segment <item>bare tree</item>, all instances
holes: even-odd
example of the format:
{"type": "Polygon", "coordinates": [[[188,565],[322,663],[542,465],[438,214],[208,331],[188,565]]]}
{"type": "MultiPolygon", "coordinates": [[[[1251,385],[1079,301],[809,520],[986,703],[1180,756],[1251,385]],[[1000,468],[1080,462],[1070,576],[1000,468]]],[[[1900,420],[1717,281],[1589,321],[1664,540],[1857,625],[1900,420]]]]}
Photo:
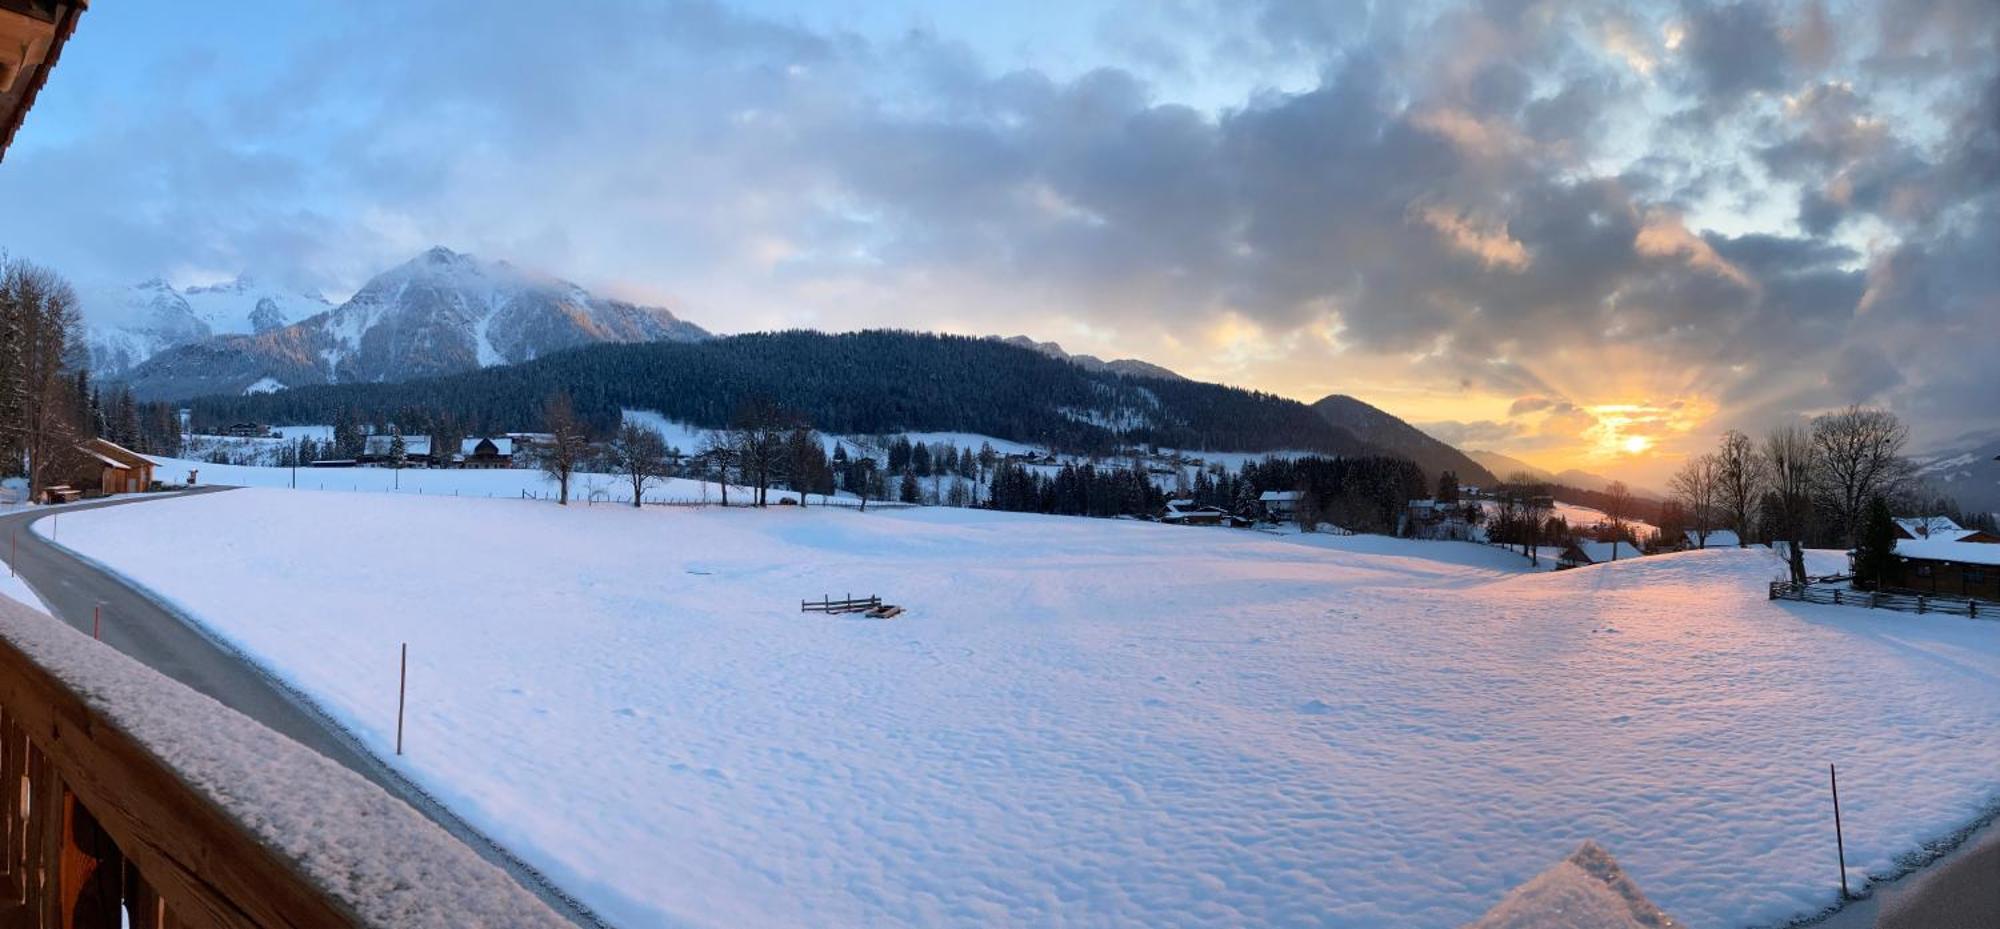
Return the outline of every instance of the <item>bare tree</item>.
{"type": "Polygon", "coordinates": [[[1633,498],[1629,488],[1623,481],[1614,481],[1606,487],[1606,512],[1614,539],[1625,539],[1631,534],[1628,522],[1633,506],[1633,498]]]}
{"type": "Polygon", "coordinates": [[[1893,497],[1911,477],[1911,467],[1901,453],[1908,439],[1908,429],[1891,411],[1850,406],[1846,409],[1816,417],[1812,423],[1812,442],[1815,455],[1814,494],[1819,504],[1836,520],[1850,548],[1857,544],[1870,501],[1876,496],[1893,497]]]}
{"type": "Polygon", "coordinates": [[[88,359],[79,357],[81,325],[76,294],[69,284],[53,271],[22,261],[9,261],[0,266],[0,445],[8,459],[4,471],[18,467],[28,476],[31,494],[47,486],[86,428],[79,415],[83,397],[76,396],[66,370],[81,370],[88,359]]]}
{"type": "Polygon", "coordinates": [[[1703,455],[1688,459],[1679,471],[1670,479],[1669,488],[1686,513],[1698,548],[1705,548],[1707,539],[1714,527],[1718,496],[1717,461],[1714,455],[1703,455]]]}
{"type": "Polygon", "coordinates": [[[1726,432],[1715,455],[1718,503],[1722,514],[1737,537],[1739,546],[1747,545],[1750,535],[1750,524],[1767,479],[1768,465],[1748,435],[1738,430],[1726,432]]]}
{"type": "Polygon", "coordinates": [[[559,503],[567,506],[572,479],[589,452],[588,438],[567,394],[558,393],[546,402],[543,413],[544,428],[548,434],[547,440],[535,446],[533,458],[543,473],[559,484],[559,503]]]}
{"type": "Polygon", "coordinates": [[[721,496],[721,505],[726,508],[728,504],[728,494],[732,471],[738,466],[739,454],[735,434],[724,430],[711,430],[705,434],[698,455],[714,469],[721,496]]]}
{"type": "Polygon", "coordinates": [[[1764,456],[1769,463],[1773,493],[1777,504],[1774,512],[1778,525],[1770,527],[1777,540],[1787,543],[1789,574],[1793,582],[1803,584],[1807,580],[1802,551],[1812,504],[1813,477],[1816,467],[1816,452],[1812,435],[1799,424],[1787,424],[1771,431],[1764,441],[1764,456]]]}
{"type": "Polygon", "coordinates": [[[644,489],[649,483],[666,477],[668,470],[668,450],[663,437],[653,430],[628,421],[620,427],[607,449],[607,463],[618,473],[624,475],[631,485],[633,506],[642,506],[644,489]]]}
{"type": "Polygon", "coordinates": [[[766,506],[770,484],[781,477],[786,463],[786,436],[790,420],[775,404],[763,399],[753,399],[737,412],[732,430],[740,467],[746,480],[754,490],[754,506],[766,506]]]}

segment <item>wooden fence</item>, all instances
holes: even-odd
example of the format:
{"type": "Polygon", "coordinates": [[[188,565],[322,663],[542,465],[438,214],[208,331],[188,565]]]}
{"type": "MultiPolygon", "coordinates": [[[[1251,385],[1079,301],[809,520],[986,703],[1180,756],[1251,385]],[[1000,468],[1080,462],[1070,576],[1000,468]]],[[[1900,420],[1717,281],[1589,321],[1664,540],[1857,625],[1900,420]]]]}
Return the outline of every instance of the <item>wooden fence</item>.
{"type": "Polygon", "coordinates": [[[838,600],[825,597],[820,601],[802,600],[802,612],[846,613],[851,612],[863,612],[880,609],[883,603],[878,595],[865,598],[849,598],[838,600]]]}
{"type": "Polygon", "coordinates": [[[1784,581],[1772,581],[1769,588],[1769,599],[1894,610],[1921,614],[1938,613],[1990,619],[2000,619],[2000,603],[1959,597],[1937,596],[1909,592],[1856,590],[1841,584],[1801,584],[1784,581]]]}

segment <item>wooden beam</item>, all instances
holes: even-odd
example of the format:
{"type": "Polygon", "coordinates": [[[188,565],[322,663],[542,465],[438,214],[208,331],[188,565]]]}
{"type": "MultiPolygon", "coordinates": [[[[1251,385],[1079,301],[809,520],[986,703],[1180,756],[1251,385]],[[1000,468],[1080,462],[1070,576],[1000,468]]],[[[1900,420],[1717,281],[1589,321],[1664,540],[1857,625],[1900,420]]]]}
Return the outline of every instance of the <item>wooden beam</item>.
{"type": "Polygon", "coordinates": [[[36,801],[26,824],[38,859],[31,874],[30,896],[51,927],[58,925],[55,887],[34,883],[37,878],[52,883],[62,851],[63,786],[67,786],[126,859],[136,865],[182,925],[220,929],[351,926],[358,920],[308,881],[293,864],[270,849],[126,733],[96,713],[56,679],[10,644],[0,639],[0,706],[28,732],[30,771],[36,801]]]}

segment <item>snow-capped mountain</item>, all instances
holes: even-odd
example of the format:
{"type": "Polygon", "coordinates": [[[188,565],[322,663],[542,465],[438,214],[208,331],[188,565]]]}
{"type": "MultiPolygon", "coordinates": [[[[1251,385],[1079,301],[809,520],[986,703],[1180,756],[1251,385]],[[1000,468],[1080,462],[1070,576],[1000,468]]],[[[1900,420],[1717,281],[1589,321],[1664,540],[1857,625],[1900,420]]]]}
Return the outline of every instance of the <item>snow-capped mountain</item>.
{"type": "Polygon", "coordinates": [[[222,284],[177,289],[159,277],[121,288],[86,292],[83,296],[83,314],[87,324],[86,343],[93,371],[102,377],[116,378],[160,352],[227,334],[248,334],[277,328],[288,322],[332,308],[318,293],[299,293],[261,286],[246,276],[222,284]]]}
{"type": "Polygon", "coordinates": [[[282,325],[283,305],[272,305],[262,327],[253,319],[240,332],[180,343],[162,350],[131,371],[130,382],[143,397],[173,398],[328,383],[397,381],[525,361],[560,350],[594,343],[705,339],[709,333],[666,310],[598,297],[575,284],[499,261],[488,262],[438,246],[372,279],[344,303],[282,325]]]}
{"type": "Polygon", "coordinates": [[[1069,361],[1089,371],[1107,371],[1123,375],[1149,377],[1176,380],[1184,379],[1181,375],[1166,368],[1152,363],[1136,359],[1120,359],[1109,361],[1087,354],[1071,354],[1064,350],[1060,344],[1052,341],[1038,342],[1024,335],[1019,335],[999,340],[1007,344],[1029,349],[1054,358],[1069,361]]]}
{"type": "Polygon", "coordinates": [[[1970,511],[2000,513],[2000,433],[1963,435],[1949,447],[1913,458],[1918,476],[1956,498],[1962,507],[1970,511]]]}
{"type": "Polygon", "coordinates": [[[159,277],[123,288],[85,293],[83,311],[87,324],[86,341],[93,371],[103,378],[123,377],[136,366],[163,351],[208,340],[216,335],[261,333],[281,327],[288,322],[328,310],[332,305],[316,292],[299,293],[264,287],[246,276],[222,284],[177,289],[159,277]]]}

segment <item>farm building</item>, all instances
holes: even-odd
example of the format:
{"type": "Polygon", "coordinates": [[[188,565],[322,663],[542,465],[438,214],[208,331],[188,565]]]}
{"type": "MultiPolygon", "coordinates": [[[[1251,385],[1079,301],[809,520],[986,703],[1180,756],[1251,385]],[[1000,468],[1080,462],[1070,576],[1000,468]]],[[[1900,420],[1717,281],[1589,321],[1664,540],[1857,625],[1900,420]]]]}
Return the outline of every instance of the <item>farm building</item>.
{"type": "Polygon", "coordinates": [[[106,439],[98,438],[77,445],[74,465],[65,473],[65,484],[77,491],[88,494],[136,493],[150,488],[154,479],[154,462],[106,439]]]}
{"type": "Polygon", "coordinates": [[[1933,539],[1899,540],[1894,550],[1899,559],[1887,586],[1931,595],[1957,596],[2000,601],[2000,544],[1933,539]]]}
{"type": "Polygon", "coordinates": [[[1740,541],[1737,533],[1732,530],[1722,529],[1709,530],[1705,535],[1693,529],[1686,530],[1678,550],[1691,550],[1707,548],[1729,548],[1740,547],[1740,541]]]}
{"type": "Polygon", "coordinates": [[[1215,506],[1197,506],[1190,500],[1177,499],[1168,501],[1165,512],[1160,518],[1160,522],[1177,525],[1226,526],[1236,528],[1247,528],[1252,524],[1250,520],[1239,517],[1215,506]]]}
{"type": "Polygon", "coordinates": [[[1557,566],[1559,570],[1641,557],[1641,551],[1630,543],[1622,541],[1605,542],[1587,541],[1571,542],[1558,557],[1557,566]]]}
{"type": "Polygon", "coordinates": [[[1266,518],[1275,521],[1283,521],[1292,518],[1303,495],[1301,491],[1265,491],[1259,497],[1258,501],[1266,518]]]}
{"type": "Polygon", "coordinates": [[[1897,538],[1901,540],[1919,540],[2000,544],[2000,535],[1975,529],[1967,529],[1948,517],[1941,516],[1901,517],[1895,519],[1897,538]]]}
{"type": "Polygon", "coordinates": [[[511,467],[513,462],[513,440],[505,437],[495,438],[467,438],[462,441],[460,453],[455,463],[461,467],[475,469],[502,469],[511,467]]]}

